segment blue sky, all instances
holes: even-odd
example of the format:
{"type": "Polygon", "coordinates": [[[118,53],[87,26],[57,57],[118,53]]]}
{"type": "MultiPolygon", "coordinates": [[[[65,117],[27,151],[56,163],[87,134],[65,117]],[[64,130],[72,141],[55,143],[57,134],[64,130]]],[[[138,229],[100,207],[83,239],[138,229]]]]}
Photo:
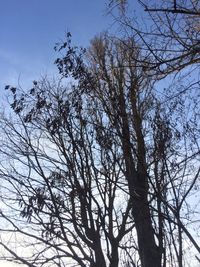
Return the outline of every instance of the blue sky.
{"type": "Polygon", "coordinates": [[[91,38],[97,33],[107,29],[112,22],[106,14],[106,1],[100,0],[5,0],[1,0],[0,3],[0,92],[2,93],[6,84],[16,85],[19,81],[22,87],[27,86],[32,83],[32,80],[37,79],[42,75],[55,73],[56,69],[52,62],[56,59],[56,54],[53,49],[55,43],[63,39],[67,31],[71,31],[75,43],[80,45],[87,46],[91,38]]]}

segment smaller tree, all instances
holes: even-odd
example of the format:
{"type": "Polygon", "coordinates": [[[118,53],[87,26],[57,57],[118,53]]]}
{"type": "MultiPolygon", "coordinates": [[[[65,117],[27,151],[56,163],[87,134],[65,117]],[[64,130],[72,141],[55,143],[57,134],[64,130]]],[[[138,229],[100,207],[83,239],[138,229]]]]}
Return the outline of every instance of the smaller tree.
{"type": "Polygon", "coordinates": [[[117,266],[121,262],[130,257],[127,238],[132,233],[134,225],[130,213],[130,197],[127,191],[127,185],[124,181],[122,168],[123,164],[121,153],[113,142],[112,133],[100,126],[103,119],[100,109],[92,110],[84,95],[79,95],[75,87],[71,89],[64,87],[59,83],[51,83],[46,80],[34,83],[34,87],[27,93],[19,93],[18,89],[9,86],[12,97],[11,106],[15,115],[13,119],[2,116],[1,121],[1,129],[4,142],[1,147],[1,157],[7,161],[1,163],[1,170],[2,194],[1,200],[4,204],[1,210],[1,231],[8,233],[14,233],[21,240],[20,245],[26,248],[22,255],[4,240],[1,245],[9,254],[4,258],[23,263],[29,266],[51,266],[63,266],[77,264],[81,266],[117,266]]]}

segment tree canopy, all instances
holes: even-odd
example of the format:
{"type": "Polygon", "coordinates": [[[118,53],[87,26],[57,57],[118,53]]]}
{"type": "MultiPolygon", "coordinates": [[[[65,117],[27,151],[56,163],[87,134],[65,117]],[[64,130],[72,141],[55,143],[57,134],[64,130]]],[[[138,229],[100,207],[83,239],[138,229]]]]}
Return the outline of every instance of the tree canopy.
{"type": "Polygon", "coordinates": [[[0,122],[1,136],[0,154],[2,159],[0,168],[1,188],[1,221],[0,230],[3,234],[0,243],[3,250],[1,258],[31,266],[99,266],[175,267],[192,266],[199,261],[199,212],[197,208],[199,201],[199,139],[200,135],[199,114],[199,80],[190,78],[184,68],[192,66],[193,72],[198,63],[198,52],[191,53],[199,39],[185,29],[184,33],[173,27],[169,18],[170,14],[180,22],[189,15],[196,16],[192,24],[195,32],[199,31],[195,25],[198,12],[195,2],[193,6],[197,14],[191,14],[174,0],[173,10],[169,6],[157,7],[140,2],[150,14],[156,11],[157,21],[153,14],[154,29],[151,33],[143,32],[130,23],[125,11],[125,1],[121,1],[124,8],[120,24],[127,29],[123,37],[104,33],[96,36],[87,49],[72,45],[71,33],[67,34],[65,41],[54,46],[59,55],[55,62],[60,74],[60,80],[49,80],[45,78],[34,82],[32,88],[26,91],[9,85],[5,88],[8,92],[12,116],[2,113],[0,122]],[[161,28],[160,12],[165,14],[164,20],[169,22],[161,28]]]}

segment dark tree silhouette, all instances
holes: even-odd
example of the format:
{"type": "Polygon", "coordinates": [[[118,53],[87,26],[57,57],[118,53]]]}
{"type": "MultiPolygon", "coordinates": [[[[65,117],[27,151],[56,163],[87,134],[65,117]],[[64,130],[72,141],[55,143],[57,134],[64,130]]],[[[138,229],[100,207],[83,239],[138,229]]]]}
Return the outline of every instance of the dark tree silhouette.
{"type": "Polygon", "coordinates": [[[174,95],[171,99],[164,94],[160,96],[152,76],[152,63],[135,42],[134,37],[123,39],[116,38],[103,34],[93,39],[90,46],[87,50],[72,46],[69,33],[66,42],[57,45],[55,49],[62,52],[62,56],[55,60],[63,79],[58,83],[45,80],[34,82],[32,90],[22,92],[17,88],[6,86],[10,93],[10,104],[13,111],[12,117],[1,115],[2,144],[0,149],[1,155],[2,202],[1,217],[5,224],[0,227],[7,234],[0,244],[9,253],[2,258],[24,263],[28,266],[75,266],[135,266],[150,267],[183,266],[187,260],[184,254],[186,248],[193,247],[200,252],[197,240],[190,230],[191,217],[195,216],[194,203],[189,200],[197,194],[199,173],[199,113],[196,99],[186,90],[182,92],[181,84],[176,85],[176,95],[173,86],[168,93],[174,95]],[[20,254],[20,250],[12,246],[14,233],[21,243],[27,247],[26,253],[20,254]],[[13,234],[8,243],[8,233],[13,234]]]}

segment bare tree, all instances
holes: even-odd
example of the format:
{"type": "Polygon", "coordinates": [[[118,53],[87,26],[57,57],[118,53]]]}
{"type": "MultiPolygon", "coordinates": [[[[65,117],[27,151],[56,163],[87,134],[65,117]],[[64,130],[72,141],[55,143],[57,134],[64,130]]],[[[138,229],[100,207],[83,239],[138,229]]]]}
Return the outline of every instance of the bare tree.
{"type": "Polygon", "coordinates": [[[184,250],[191,246],[200,251],[195,235],[189,229],[195,215],[190,199],[197,195],[199,174],[199,114],[197,100],[185,90],[182,94],[174,95],[174,90],[182,91],[180,83],[170,89],[174,97],[170,99],[157,91],[155,81],[152,77],[152,63],[147,55],[143,53],[133,37],[125,39],[114,38],[104,34],[94,38],[89,49],[85,50],[73,47],[68,33],[68,40],[54,48],[62,52],[62,56],[55,61],[63,78],[70,78],[71,86],[57,85],[45,82],[34,82],[34,87],[28,92],[19,94],[18,89],[7,86],[12,95],[11,106],[16,116],[15,120],[2,116],[2,137],[1,156],[8,161],[1,163],[2,191],[2,200],[5,206],[0,215],[11,226],[0,230],[10,233],[12,232],[33,238],[25,241],[32,248],[30,257],[20,256],[11,244],[7,245],[5,241],[0,243],[11,255],[10,259],[32,266],[43,265],[72,266],[76,263],[81,266],[140,266],[145,267],[160,266],[186,266],[187,255],[184,250]],[[188,107],[194,112],[188,112],[188,107]]]}
{"type": "Polygon", "coordinates": [[[124,257],[128,256],[127,240],[134,227],[133,220],[130,215],[130,197],[127,191],[127,185],[123,178],[123,160],[121,154],[117,149],[117,145],[112,140],[112,134],[105,129],[101,127],[102,113],[99,109],[96,113],[83,95],[78,95],[76,90],[71,91],[59,84],[52,84],[44,80],[35,84],[29,92],[20,94],[15,88],[9,88],[13,94],[13,101],[11,105],[16,115],[15,119],[1,118],[1,128],[3,132],[3,143],[1,149],[1,158],[7,160],[1,162],[1,170],[2,192],[1,199],[2,205],[1,214],[1,231],[7,234],[1,245],[9,254],[3,258],[23,263],[29,266],[75,266],[117,266],[123,259],[119,260],[119,253],[124,253],[124,257]],[[18,249],[12,247],[13,238],[8,242],[8,233],[15,233],[22,247],[26,247],[22,255],[18,249]]]}
{"type": "MultiPolygon", "coordinates": [[[[184,232],[194,245],[198,252],[200,252],[199,247],[191,235],[179,220],[180,212],[181,208],[187,210],[187,215],[181,217],[187,217],[188,214],[194,214],[197,206],[188,210],[189,204],[193,205],[194,197],[189,202],[185,201],[194,189],[198,191],[198,186],[193,187],[194,183],[198,181],[199,171],[197,167],[195,175],[191,175],[193,167],[198,165],[198,157],[199,129],[197,115],[198,111],[197,104],[199,101],[199,42],[200,1],[167,1],[136,1],[140,4],[140,8],[134,13],[129,12],[136,2],[129,1],[129,8],[127,5],[127,12],[120,13],[118,18],[114,14],[114,19],[121,23],[124,35],[134,36],[138,43],[142,54],[146,56],[145,60],[139,61],[138,66],[142,65],[145,69],[147,63],[146,58],[148,58],[151,71],[149,74],[155,80],[166,79],[157,86],[158,93],[163,96],[163,102],[167,103],[171,103],[171,112],[173,109],[173,102],[179,101],[181,97],[186,99],[183,105],[186,103],[187,116],[183,111],[183,108],[179,108],[183,113],[179,115],[186,119],[185,123],[179,121],[180,123],[177,129],[177,133],[183,138],[183,132],[185,137],[183,142],[185,150],[185,155],[177,166],[177,172],[180,171],[179,167],[186,171],[190,170],[189,178],[194,177],[188,183],[188,188],[182,189],[183,183],[179,188],[170,176],[170,185],[173,189],[172,196],[174,194],[175,208],[170,207],[169,209],[172,213],[172,217],[176,218],[179,230],[178,236],[180,241],[178,251],[176,248],[176,240],[171,233],[171,241],[175,249],[180,266],[183,265],[182,255],[184,254],[183,246],[180,235],[184,232]],[[193,142],[198,144],[194,152],[192,146],[187,139],[192,136],[193,142]],[[138,21],[141,11],[141,7],[144,11],[143,18],[138,21]],[[193,131],[193,128],[196,134],[189,134],[188,131],[193,131]],[[163,83],[165,88],[163,91],[163,83]],[[189,151],[190,156],[187,157],[189,151]]],[[[162,178],[166,176],[165,163],[162,168],[164,171],[162,178]]],[[[190,224],[195,224],[195,218],[192,218],[190,224]]],[[[182,175],[182,182],[185,174],[184,172],[182,175]]],[[[157,180],[158,175],[154,175],[157,180]]],[[[172,226],[170,231],[174,231],[172,226]]],[[[155,170],[159,170],[156,166],[155,170]]],[[[168,175],[171,172],[167,171],[168,175]]],[[[199,222],[198,216],[197,221],[199,222]]]]}

